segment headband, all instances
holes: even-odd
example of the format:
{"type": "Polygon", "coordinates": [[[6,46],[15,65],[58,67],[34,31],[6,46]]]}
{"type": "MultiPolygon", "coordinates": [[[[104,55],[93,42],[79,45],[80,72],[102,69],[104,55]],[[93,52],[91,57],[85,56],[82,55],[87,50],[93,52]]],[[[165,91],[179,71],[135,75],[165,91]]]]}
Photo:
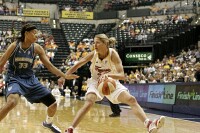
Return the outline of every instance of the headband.
{"type": "Polygon", "coordinates": [[[30,25],[30,27],[28,27],[24,30],[26,31],[30,31],[38,28],[34,27],[36,26],[30,25]]]}

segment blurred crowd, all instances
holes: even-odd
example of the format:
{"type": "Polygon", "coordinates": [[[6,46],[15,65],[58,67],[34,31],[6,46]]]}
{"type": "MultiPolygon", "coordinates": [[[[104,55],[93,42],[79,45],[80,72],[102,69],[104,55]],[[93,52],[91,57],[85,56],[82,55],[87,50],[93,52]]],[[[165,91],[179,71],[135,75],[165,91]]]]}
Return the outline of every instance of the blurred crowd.
{"type": "Polygon", "coordinates": [[[188,49],[186,50],[182,50],[179,55],[175,56],[173,55],[167,56],[167,55],[161,60],[157,59],[155,63],[151,63],[147,66],[141,69],[136,69],[135,71],[131,71],[130,74],[126,74],[126,83],[161,83],[180,82],[196,82],[197,80],[195,76],[195,74],[197,70],[194,66],[199,63],[200,59],[200,50],[197,48],[196,48],[192,50],[188,49]]]}

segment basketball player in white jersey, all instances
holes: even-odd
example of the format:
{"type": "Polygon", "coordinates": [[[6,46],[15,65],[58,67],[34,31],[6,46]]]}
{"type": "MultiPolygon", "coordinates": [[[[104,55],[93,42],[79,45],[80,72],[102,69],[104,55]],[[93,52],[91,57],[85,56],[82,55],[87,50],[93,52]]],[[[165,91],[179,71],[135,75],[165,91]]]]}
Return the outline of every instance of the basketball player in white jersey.
{"type": "MultiPolygon", "coordinates": [[[[130,95],[127,88],[120,83],[119,80],[124,80],[124,72],[121,59],[120,58],[118,54],[113,48],[108,48],[112,45],[116,43],[116,42],[115,38],[109,38],[104,34],[99,34],[95,36],[94,41],[94,46],[95,50],[91,52],[68,70],[66,74],[71,74],[73,73],[79,68],[88,62],[91,61],[90,72],[91,70],[91,78],[87,81],[87,85],[88,89],[86,93],[86,100],[84,106],[79,110],[74,119],[71,126],[64,132],[67,133],[73,133],[74,127],[75,129],[85,115],[90,109],[95,102],[103,99],[104,95],[100,93],[97,89],[97,84],[99,79],[101,80],[107,77],[110,77],[116,80],[116,90],[109,95],[106,96],[111,102],[115,104],[122,103],[128,104],[132,109],[133,113],[144,123],[145,127],[147,127],[149,133],[156,133],[159,128],[163,126],[165,119],[164,115],[157,119],[152,121],[148,119],[145,113],[138,103],[137,102],[134,96],[130,95]]],[[[57,81],[61,84],[65,83],[64,82],[64,78],[61,78],[57,81]]]]}

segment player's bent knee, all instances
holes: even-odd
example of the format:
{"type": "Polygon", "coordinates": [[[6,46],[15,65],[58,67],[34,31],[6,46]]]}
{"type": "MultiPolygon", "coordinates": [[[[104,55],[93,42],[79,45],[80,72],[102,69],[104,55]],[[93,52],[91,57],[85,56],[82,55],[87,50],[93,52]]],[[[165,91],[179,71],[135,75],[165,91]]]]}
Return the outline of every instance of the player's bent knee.
{"type": "Polygon", "coordinates": [[[57,107],[57,105],[56,100],[54,96],[50,93],[49,94],[40,99],[40,103],[41,102],[47,106],[48,107],[54,104],[55,103],[57,107]]]}
{"type": "Polygon", "coordinates": [[[131,98],[130,96],[127,100],[127,104],[132,105],[137,104],[137,102],[136,98],[131,96],[131,98]]]}
{"type": "Polygon", "coordinates": [[[57,107],[57,103],[55,102],[49,106],[49,108],[56,109],[57,107]]]}
{"type": "Polygon", "coordinates": [[[96,101],[90,100],[92,99],[88,99],[87,98],[86,103],[88,106],[93,106],[95,102],[96,101]]]}

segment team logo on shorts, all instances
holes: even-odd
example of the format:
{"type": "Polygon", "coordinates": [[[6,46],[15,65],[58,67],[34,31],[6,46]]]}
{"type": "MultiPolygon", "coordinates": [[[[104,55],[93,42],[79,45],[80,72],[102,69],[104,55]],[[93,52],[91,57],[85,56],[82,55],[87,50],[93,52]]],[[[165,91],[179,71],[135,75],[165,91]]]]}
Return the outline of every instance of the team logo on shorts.
{"type": "Polygon", "coordinates": [[[8,86],[8,91],[11,91],[12,87],[11,85],[9,88],[8,86]]]}

